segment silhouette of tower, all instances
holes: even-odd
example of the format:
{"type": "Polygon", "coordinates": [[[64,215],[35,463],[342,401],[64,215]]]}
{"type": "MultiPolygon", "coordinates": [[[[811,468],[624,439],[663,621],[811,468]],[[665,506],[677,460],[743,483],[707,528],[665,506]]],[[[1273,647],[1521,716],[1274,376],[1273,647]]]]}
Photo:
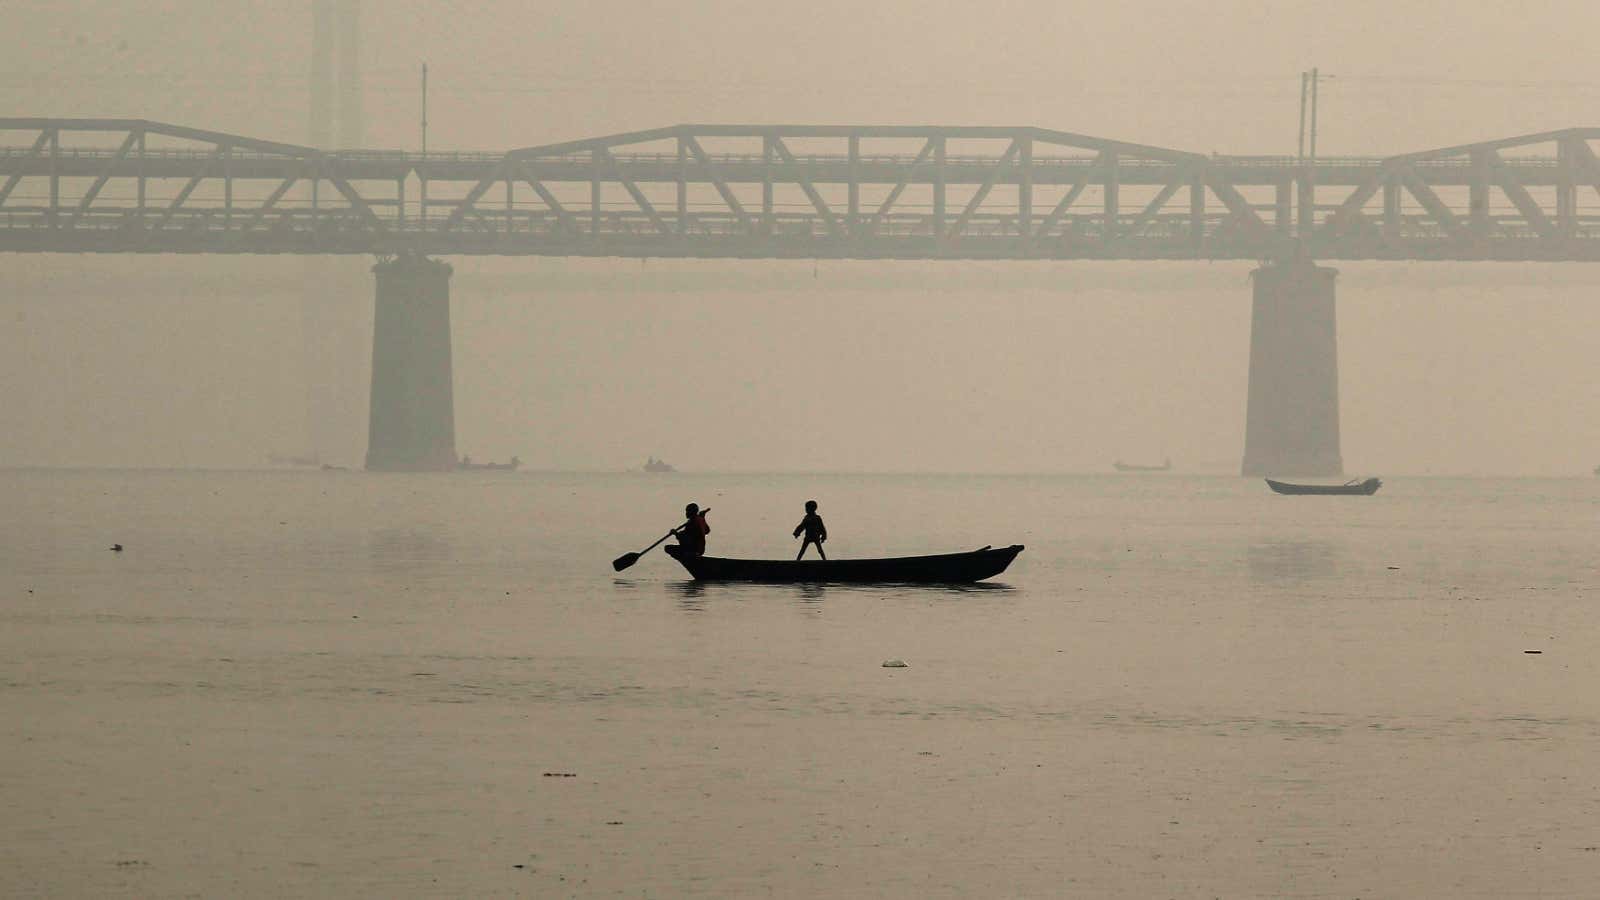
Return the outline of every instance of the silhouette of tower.
{"type": "Polygon", "coordinates": [[[360,57],[360,0],[312,0],[313,29],[308,140],[312,146],[322,149],[357,148],[364,140],[362,73],[360,57]]]}
{"type": "MultiPolygon", "coordinates": [[[[348,352],[351,344],[358,344],[341,274],[349,270],[341,262],[313,256],[305,259],[301,314],[305,393],[305,454],[317,456],[329,451],[341,458],[355,449],[357,437],[345,424],[358,420],[360,374],[356,371],[359,355],[348,352]]],[[[360,0],[310,0],[312,32],[307,144],[323,150],[360,147],[364,140],[360,51],[360,0]]],[[[309,187],[303,198],[309,204],[309,187]]]]}

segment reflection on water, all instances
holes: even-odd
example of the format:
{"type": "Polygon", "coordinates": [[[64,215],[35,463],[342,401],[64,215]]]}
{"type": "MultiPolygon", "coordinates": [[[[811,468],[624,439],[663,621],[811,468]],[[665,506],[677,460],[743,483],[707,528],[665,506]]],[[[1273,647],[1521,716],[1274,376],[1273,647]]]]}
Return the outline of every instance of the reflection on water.
{"type": "MultiPolygon", "coordinates": [[[[676,595],[680,610],[701,611],[706,608],[705,601],[721,597],[726,599],[777,601],[818,612],[825,601],[878,600],[889,598],[916,598],[931,601],[950,600],[970,602],[979,596],[996,597],[1021,593],[1009,584],[988,582],[961,584],[884,583],[864,584],[819,582],[784,584],[736,582],[705,582],[686,580],[666,584],[669,594],[676,595]]],[[[634,587],[632,582],[615,580],[619,586],[634,587]]]]}
{"type": "Polygon", "coordinates": [[[944,591],[954,593],[993,593],[1000,594],[1016,592],[1016,588],[1004,582],[974,582],[976,583],[942,585],[938,586],[944,591]]]}
{"type": "Polygon", "coordinates": [[[1247,566],[1253,580],[1298,582],[1329,578],[1337,575],[1343,567],[1345,554],[1343,546],[1328,541],[1276,540],[1247,546],[1246,554],[1247,566]]]}
{"type": "Polygon", "coordinates": [[[678,581],[667,584],[668,593],[678,595],[677,605],[680,610],[690,612],[697,612],[705,610],[706,583],[693,580],[678,581]]]}
{"type": "Polygon", "coordinates": [[[669,591],[678,594],[681,598],[694,599],[703,598],[708,585],[704,582],[693,580],[684,580],[675,582],[670,582],[666,585],[669,591]]]}
{"type": "Polygon", "coordinates": [[[407,569],[447,562],[453,558],[454,552],[448,529],[435,525],[424,525],[407,528],[381,528],[370,531],[369,558],[379,569],[407,569]]]}

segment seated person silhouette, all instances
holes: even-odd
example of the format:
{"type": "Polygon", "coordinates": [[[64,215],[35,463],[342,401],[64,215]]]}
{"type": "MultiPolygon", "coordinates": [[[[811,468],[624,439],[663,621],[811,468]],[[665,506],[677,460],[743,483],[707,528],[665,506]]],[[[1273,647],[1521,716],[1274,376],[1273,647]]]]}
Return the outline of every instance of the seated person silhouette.
{"type": "Polygon", "coordinates": [[[677,545],[665,548],[668,553],[676,558],[696,558],[704,555],[706,547],[706,536],[710,530],[709,526],[696,503],[689,503],[685,508],[686,522],[673,531],[678,541],[677,545]]]}

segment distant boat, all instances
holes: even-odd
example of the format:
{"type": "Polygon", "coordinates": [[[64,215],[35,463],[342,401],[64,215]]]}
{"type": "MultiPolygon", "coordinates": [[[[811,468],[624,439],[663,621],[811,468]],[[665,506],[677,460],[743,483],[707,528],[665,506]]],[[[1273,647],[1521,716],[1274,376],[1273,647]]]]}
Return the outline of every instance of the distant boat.
{"type": "Polygon", "coordinates": [[[740,581],[774,583],[970,583],[1001,574],[1024,548],[1021,544],[998,549],[986,547],[971,552],[911,557],[844,560],[753,560],[706,557],[680,557],[675,544],[664,548],[698,581],[740,581]]]}
{"type": "Polygon", "coordinates": [[[1166,471],[1170,470],[1172,466],[1170,458],[1165,458],[1163,464],[1159,465],[1143,465],[1123,463],[1120,459],[1113,463],[1114,470],[1122,472],[1147,472],[1166,471]]]}
{"type": "Polygon", "coordinates": [[[1600,466],[1596,466],[1594,470],[1594,474],[1597,476],[1600,476],[1600,466]]]}
{"type": "Polygon", "coordinates": [[[267,462],[272,465],[289,465],[303,467],[316,467],[321,466],[320,455],[316,453],[309,455],[285,455],[269,452],[266,456],[267,462]]]}
{"type": "Polygon", "coordinates": [[[646,472],[663,473],[670,473],[678,471],[673,466],[663,460],[657,459],[651,455],[641,469],[646,472]]]}
{"type": "Polygon", "coordinates": [[[1353,479],[1341,485],[1296,484],[1276,481],[1272,479],[1265,479],[1270,488],[1276,493],[1294,495],[1374,495],[1383,482],[1378,478],[1372,477],[1364,480],[1353,479]]]}
{"type": "Polygon", "coordinates": [[[461,470],[516,470],[520,464],[519,458],[513,455],[507,463],[472,463],[470,456],[463,456],[457,467],[461,470]]]}

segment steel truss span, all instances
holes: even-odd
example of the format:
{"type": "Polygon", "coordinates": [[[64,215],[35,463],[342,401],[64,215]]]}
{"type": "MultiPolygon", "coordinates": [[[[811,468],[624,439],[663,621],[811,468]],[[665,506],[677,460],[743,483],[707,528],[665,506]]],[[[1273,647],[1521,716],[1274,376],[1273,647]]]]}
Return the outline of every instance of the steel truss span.
{"type": "Polygon", "coordinates": [[[0,252],[580,255],[635,257],[985,259],[1268,259],[1299,255],[1328,259],[1600,260],[1600,128],[1577,128],[1387,157],[1320,158],[1204,155],[1038,128],[981,127],[685,125],[495,153],[334,152],[141,120],[0,118],[0,252]]]}

